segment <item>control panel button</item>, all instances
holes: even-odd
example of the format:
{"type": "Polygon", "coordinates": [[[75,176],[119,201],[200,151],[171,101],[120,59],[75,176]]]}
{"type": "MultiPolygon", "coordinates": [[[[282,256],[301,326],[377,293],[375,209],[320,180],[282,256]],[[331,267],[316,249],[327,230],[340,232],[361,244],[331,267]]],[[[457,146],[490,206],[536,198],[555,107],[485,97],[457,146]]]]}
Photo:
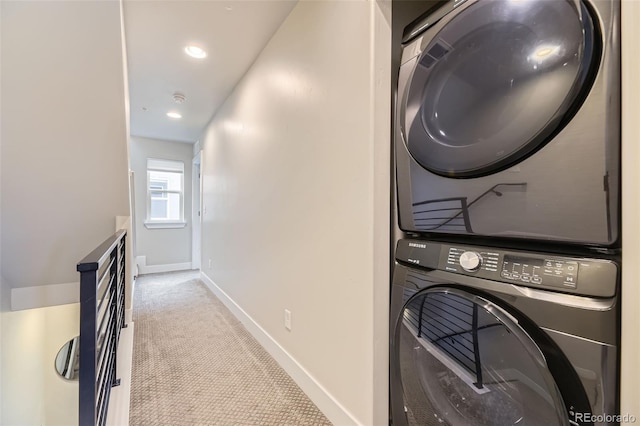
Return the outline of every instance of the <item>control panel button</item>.
{"type": "Polygon", "coordinates": [[[460,256],[459,261],[460,266],[465,270],[471,272],[478,270],[482,264],[482,258],[479,253],[471,251],[466,251],[460,256]]]}

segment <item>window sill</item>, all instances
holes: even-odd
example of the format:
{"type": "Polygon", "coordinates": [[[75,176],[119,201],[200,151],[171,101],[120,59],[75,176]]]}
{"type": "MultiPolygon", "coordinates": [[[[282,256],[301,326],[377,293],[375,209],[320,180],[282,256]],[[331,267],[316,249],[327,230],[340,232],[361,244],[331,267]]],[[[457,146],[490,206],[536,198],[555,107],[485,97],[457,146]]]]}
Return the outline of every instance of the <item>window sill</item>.
{"type": "Polygon", "coordinates": [[[182,221],[162,222],[155,222],[145,221],[144,224],[147,229],[168,229],[183,228],[186,226],[186,222],[182,221]]]}

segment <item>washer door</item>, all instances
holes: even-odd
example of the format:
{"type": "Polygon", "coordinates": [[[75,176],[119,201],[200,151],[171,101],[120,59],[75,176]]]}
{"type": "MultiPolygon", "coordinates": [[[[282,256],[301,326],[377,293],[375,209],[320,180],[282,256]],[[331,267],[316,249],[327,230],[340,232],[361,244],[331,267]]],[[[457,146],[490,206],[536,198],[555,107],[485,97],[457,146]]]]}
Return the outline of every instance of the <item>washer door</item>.
{"type": "Polygon", "coordinates": [[[586,7],[578,0],[496,0],[492,1],[477,1],[459,12],[446,24],[430,29],[435,34],[423,36],[429,41],[418,58],[410,63],[414,68],[402,102],[401,126],[408,150],[419,164],[433,173],[451,177],[474,177],[496,172],[516,163],[542,146],[563,127],[568,118],[577,110],[594,80],[589,72],[598,66],[599,50],[595,27],[586,7]]]}
{"type": "Polygon", "coordinates": [[[395,339],[408,424],[427,425],[475,426],[526,425],[569,425],[568,415],[559,389],[549,369],[543,352],[530,336],[509,313],[483,297],[455,288],[436,287],[420,291],[407,301],[395,329],[395,339]]]}

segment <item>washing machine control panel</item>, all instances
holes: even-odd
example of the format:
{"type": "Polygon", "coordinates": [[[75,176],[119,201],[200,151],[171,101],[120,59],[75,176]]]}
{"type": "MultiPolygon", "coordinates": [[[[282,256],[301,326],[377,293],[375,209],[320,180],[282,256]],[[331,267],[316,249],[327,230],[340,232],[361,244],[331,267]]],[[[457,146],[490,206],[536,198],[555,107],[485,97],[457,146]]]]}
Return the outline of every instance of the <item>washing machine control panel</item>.
{"type": "Polygon", "coordinates": [[[528,285],[573,289],[577,289],[578,275],[580,261],[560,257],[516,254],[494,250],[481,250],[450,246],[443,246],[443,250],[446,254],[446,261],[441,264],[445,270],[459,273],[480,272],[477,276],[496,280],[528,285]]]}
{"type": "Polygon", "coordinates": [[[516,285],[564,292],[581,295],[599,297],[611,297],[616,294],[618,271],[617,264],[611,260],[564,256],[552,254],[475,246],[464,246],[438,242],[415,240],[399,240],[396,252],[396,260],[404,263],[431,270],[437,270],[516,285]]]}
{"type": "Polygon", "coordinates": [[[617,273],[617,268],[613,262],[597,259],[574,258],[537,253],[522,252],[509,250],[440,244],[440,258],[436,269],[497,281],[531,287],[535,287],[572,293],[599,296],[603,297],[615,295],[615,285],[617,273]]]}

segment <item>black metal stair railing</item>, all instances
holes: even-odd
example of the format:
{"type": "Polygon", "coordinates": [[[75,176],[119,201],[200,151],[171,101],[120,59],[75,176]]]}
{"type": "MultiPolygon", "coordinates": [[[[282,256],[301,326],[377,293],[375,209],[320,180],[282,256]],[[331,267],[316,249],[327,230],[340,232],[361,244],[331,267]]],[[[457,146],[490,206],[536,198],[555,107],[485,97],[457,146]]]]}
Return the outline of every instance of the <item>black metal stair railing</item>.
{"type": "Polygon", "coordinates": [[[79,426],[104,425],[106,421],[112,386],[118,386],[120,381],[116,377],[116,360],[121,328],[126,328],[125,319],[125,288],[126,248],[125,244],[126,230],[120,230],[106,240],[77,265],[77,270],[80,274],[80,334],[79,338],[80,354],[79,381],[79,426]]]}
{"type": "Polygon", "coordinates": [[[453,197],[448,198],[429,200],[418,202],[413,204],[413,215],[416,228],[423,231],[440,230],[440,231],[459,232],[463,229],[469,234],[473,233],[469,218],[467,199],[466,197],[453,197]]]}
{"type": "Polygon", "coordinates": [[[458,296],[442,292],[435,292],[419,296],[406,306],[404,320],[405,324],[412,332],[417,339],[422,339],[439,350],[448,361],[460,367],[473,378],[473,385],[478,389],[484,389],[483,372],[480,354],[478,331],[487,327],[492,327],[496,324],[480,327],[478,323],[478,305],[458,296]]]}
{"type": "Polygon", "coordinates": [[[415,225],[418,230],[425,231],[437,230],[451,232],[466,232],[468,235],[473,233],[470,219],[469,208],[489,194],[492,194],[498,197],[502,197],[504,193],[497,189],[504,187],[509,187],[513,188],[518,187],[526,190],[527,182],[520,182],[518,183],[500,183],[493,186],[487,190],[470,202],[468,202],[467,197],[456,197],[428,200],[413,203],[413,213],[415,225]]]}

